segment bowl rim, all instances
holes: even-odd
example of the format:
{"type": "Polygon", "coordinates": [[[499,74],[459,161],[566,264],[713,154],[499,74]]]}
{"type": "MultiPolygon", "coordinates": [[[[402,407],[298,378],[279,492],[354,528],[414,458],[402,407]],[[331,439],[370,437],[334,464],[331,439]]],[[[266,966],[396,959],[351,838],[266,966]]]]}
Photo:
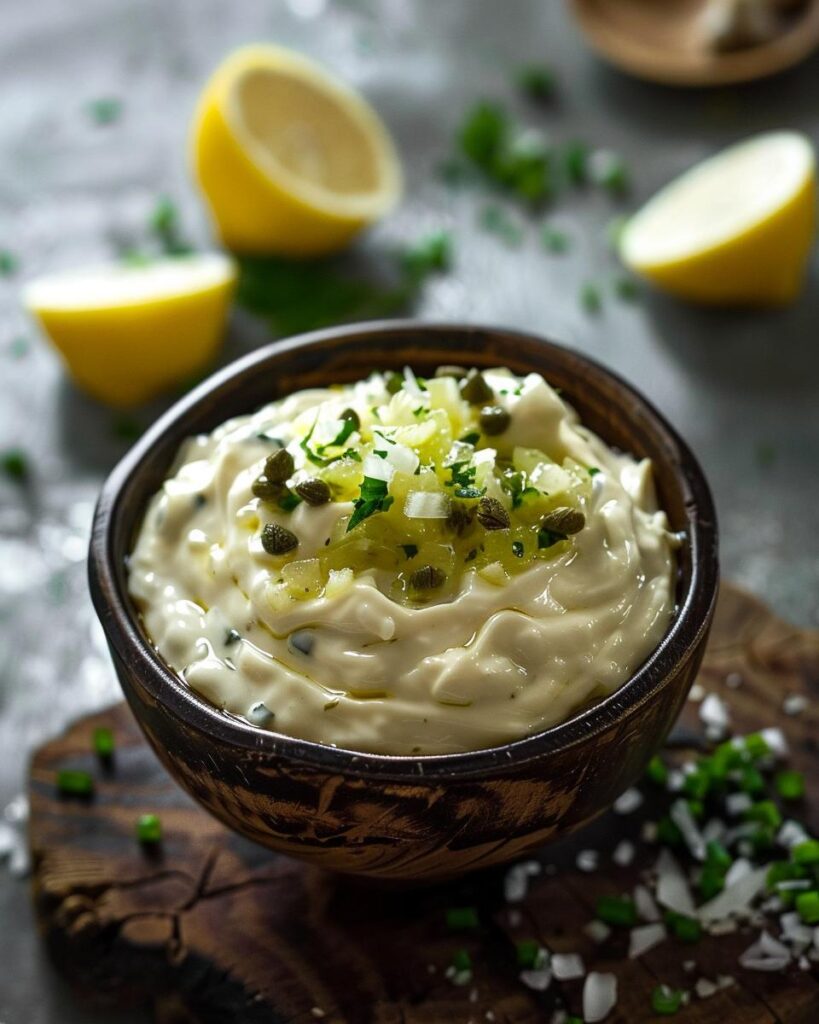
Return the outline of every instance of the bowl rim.
{"type": "Polygon", "coordinates": [[[300,334],[264,345],[224,366],[183,396],[155,421],[112,470],[103,485],[95,508],[88,561],[91,598],[111,648],[158,706],[189,728],[206,734],[213,741],[231,744],[258,758],[284,758],[321,771],[398,780],[482,775],[513,767],[574,746],[635,713],[648,700],[656,698],[674,669],[693,656],[709,627],[716,602],[718,579],[716,514],[710,490],[695,455],[652,403],[619,375],[587,355],[533,333],[494,325],[390,319],[334,327],[300,334]],[[666,635],[639,668],[613,693],[565,721],[519,739],[473,751],[424,755],[395,755],[354,751],[258,728],[211,705],[166,665],[143,632],[125,587],[125,551],[115,551],[115,525],[119,502],[130,477],[145,463],[166,432],[201,403],[270,360],[294,350],[345,339],[349,335],[399,336],[411,331],[417,334],[501,334],[508,339],[520,338],[569,355],[574,362],[608,378],[640,405],[675,456],[673,470],[684,496],[691,558],[691,574],[666,635]]]}

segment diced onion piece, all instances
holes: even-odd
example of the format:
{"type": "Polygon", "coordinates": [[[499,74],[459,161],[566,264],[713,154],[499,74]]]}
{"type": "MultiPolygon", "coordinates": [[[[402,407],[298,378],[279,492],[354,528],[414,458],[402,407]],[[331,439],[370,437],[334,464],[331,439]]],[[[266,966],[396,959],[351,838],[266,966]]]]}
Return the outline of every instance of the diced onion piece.
{"type": "Polygon", "coordinates": [[[388,446],[386,461],[390,463],[396,471],[399,471],[410,475],[414,474],[420,463],[419,457],[412,449],[404,445],[396,443],[388,446]]]}
{"type": "Polygon", "coordinates": [[[554,977],[558,980],[571,980],[583,977],[585,973],[585,968],[582,958],[577,954],[552,954],[551,961],[551,966],[554,977]]]}
{"type": "Polygon", "coordinates": [[[450,503],[447,495],[439,492],[412,491],[408,493],[404,507],[404,515],[411,519],[446,519],[450,511],[450,503]]]}
{"type": "Polygon", "coordinates": [[[617,980],[614,974],[608,973],[590,972],[586,978],[583,990],[583,1017],[587,1024],[594,1024],[604,1020],[617,1003],[617,980]]]}
{"type": "Polygon", "coordinates": [[[694,903],[687,880],[679,864],[670,852],[664,849],[660,854],[655,868],[658,878],[656,893],[657,901],[666,908],[689,917],[695,916],[696,912],[694,903]]]}
{"type": "Polygon", "coordinates": [[[389,483],[395,471],[394,467],[385,459],[374,455],[368,455],[364,458],[363,465],[363,471],[365,476],[370,478],[380,480],[389,483]]]}

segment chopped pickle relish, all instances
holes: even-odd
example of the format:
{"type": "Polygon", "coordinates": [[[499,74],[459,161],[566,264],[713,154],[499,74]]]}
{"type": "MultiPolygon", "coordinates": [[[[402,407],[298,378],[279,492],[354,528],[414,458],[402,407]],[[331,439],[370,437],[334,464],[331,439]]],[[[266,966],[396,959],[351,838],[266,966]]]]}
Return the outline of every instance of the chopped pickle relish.
{"type": "Polygon", "coordinates": [[[654,496],[650,462],[615,452],[579,422],[576,414],[540,375],[447,366],[426,380],[409,371],[378,373],[351,385],[299,392],[188,441],[148,510],[129,563],[129,587],[157,650],[204,698],[260,727],[355,749],[407,754],[476,749],[543,729],[619,686],[660,640],[673,613],[674,543],[654,496]]]}

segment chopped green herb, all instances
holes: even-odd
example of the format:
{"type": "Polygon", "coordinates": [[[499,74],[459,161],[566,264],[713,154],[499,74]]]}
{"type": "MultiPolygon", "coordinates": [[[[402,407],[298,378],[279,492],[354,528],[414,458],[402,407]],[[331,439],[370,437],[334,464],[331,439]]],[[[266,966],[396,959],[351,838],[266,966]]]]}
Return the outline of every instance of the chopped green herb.
{"type": "Polygon", "coordinates": [[[98,727],[94,729],[92,736],[92,743],[95,754],[102,759],[110,759],[114,753],[115,747],[115,743],[113,731],[109,728],[105,727],[98,727]]]}
{"type": "Polygon", "coordinates": [[[566,144],[563,155],[563,162],[566,178],[573,185],[578,186],[586,183],[588,175],[587,167],[588,151],[587,145],[583,141],[574,140],[566,144]]]}
{"type": "Polygon", "coordinates": [[[346,532],[352,530],[361,522],[378,512],[388,510],[394,501],[393,497],[388,495],[387,481],[365,476],[360,486],[360,494],[354,505],[354,511],[348,523],[346,532]]]}
{"type": "Polygon", "coordinates": [[[665,786],[668,779],[668,769],[659,755],[654,755],[651,759],[646,769],[646,774],[649,780],[658,785],[665,786]]]}
{"type": "Polygon", "coordinates": [[[702,935],[702,928],[698,920],[672,911],[666,911],[665,918],[666,923],[676,937],[681,941],[687,943],[694,943],[699,941],[702,935]]]}
{"type": "Polygon", "coordinates": [[[606,226],[605,231],[605,235],[607,244],[611,250],[616,252],[619,248],[622,237],[628,222],[628,217],[624,215],[618,215],[610,220],[606,226]]]}
{"type": "Polygon", "coordinates": [[[806,892],[802,892],[797,895],[795,902],[796,910],[800,917],[803,923],[813,926],[819,924],[819,891],[813,890],[806,892]]]}
{"type": "Polygon", "coordinates": [[[754,804],[744,812],[743,818],[747,821],[756,822],[762,825],[766,825],[776,829],[782,824],[782,815],[775,803],[770,800],[763,800],[754,804]]]}
{"type": "Polygon", "coordinates": [[[637,921],[637,914],[635,905],[633,900],[627,897],[603,896],[596,901],[595,916],[600,920],[610,925],[626,927],[633,927],[637,921]]]}
{"type": "Polygon", "coordinates": [[[607,150],[598,150],[592,154],[589,160],[589,169],[591,180],[597,185],[606,189],[614,195],[621,195],[627,191],[629,186],[629,178],[626,164],[619,155],[607,150]]]}
{"type": "Polygon", "coordinates": [[[773,891],[780,882],[804,879],[808,877],[808,868],[800,864],[791,863],[787,861],[777,861],[770,866],[766,876],[766,886],[769,891],[773,891]]]}
{"type": "Polygon", "coordinates": [[[168,196],[159,196],[149,217],[149,229],[156,238],[166,255],[186,255],[192,251],[192,247],[182,239],[180,232],[178,211],[176,206],[168,196]]]}
{"type": "Polygon", "coordinates": [[[565,535],[546,529],[541,528],[538,532],[537,537],[538,549],[543,550],[547,549],[557,543],[566,539],[565,535]]]}
{"type": "Polygon", "coordinates": [[[401,261],[403,269],[410,279],[420,282],[433,273],[446,271],[451,268],[453,247],[451,232],[441,231],[433,232],[405,250],[401,255],[401,261]]]}
{"type": "Polygon", "coordinates": [[[136,825],[136,836],[138,841],[143,844],[150,845],[154,845],[160,842],[162,838],[162,827],[160,819],[157,814],[149,813],[141,815],[137,820],[136,825]]]}
{"type": "Polygon", "coordinates": [[[819,841],[813,839],[809,839],[794,845],[790,852],[793,863],[797,865],[806,866],[811,866],[819,864],[819,841]]]}
{"type": "Polygon", "coordinates": [[[744,739],[744,744],[746,752],[755,760],[769,756],[771,752],[770,747],[764,737],[758,733],[753,733],[747,735],[744,739]]]}
{"type": "Polygon", "coordinates": [[[64,769],[57,772],[56,784],[59,794],[66,796],[90,796],[94,791],[94,781],[89,773],[81,770],[64,769]]]}
{"type": "Polygon", "coordinates": [[[661,844],[669,846],[678,846],[682,841],[682,835],[677,825],[667,816],[663,816],[657,823],[657,839],[661,844]]]}
{"type": "Polygon", "coordinates": [[[516,942],[516,954],[518,966],[523,969],[533,969],[542,955],[540,945],[536,940],[530,939],[525,939],[516,942]]]}
{"type": "Polygon", "coordinates": [[[724,872],[726,872],[732,866],[733,859],[727,849],[719,841],[713,840],[706,843],[706,863],[715,867],[724,872]]]}
{"type": "Polygon", "coordinates": [[[476,908],[472,906],[465,907],[456,907],[447,909],[446,914],[446,921],[447,927],[451,930],[467,930],[479,927],[479,916],[476,908]]]}
{"type": "Polygon", "coordinates": [[[30,474],[28,460],[25,454],[20,449],[11,449],[0,454],[0,467],[5,475],[12,481],[19,484],[25,483],[28,479],[30,474]]]}
{"type": "Polygon", "coordinates": [[[453,954],[452,965],[458,972],[470,971],[472,967],[472,961],[469,952],[464,949],[459,949],[453,954]]]}
{"type": "Polygon", "coordinates": [[[683,994],[680,990],[673,989],[666,985],[659,985],[653,989],[651,999],[651,1006],[654,1013],[663,1016],[675,1015],[682,1006],[683,994]]]}
{"type": "Polygon", "coordinates": [[[742,768],[739,783],[739,788],[750,795],[758,795],[765,791],[765,781],[762,775],[757,768],[752,765],[747,765],[742,768]]]}
{"type": "Polygon", "coordinates": [[[507,142],[509,127],[509,120],[502,108],[495,104],[485,101],[477,103],[468,113],[459,131],[459,144],[465,156],[488,173],[493,173],[498,159],[507,142]]]}
{"type": "Polygon", "coordinates": [[[558,254],[563,253],[568,249],[569,239],[568,235],[564,232],[547,225],[542,228],[541,233],[541,243],[546,250],[552,253],[558,254]]]}
{"type": "Polygon", "coordinates": [[[5,277],[13,275],[18,270],[18,262],[15,256],[9,250],[0,250],[0,277],[5,277]]]}
{"type": "Polygon", "coordinates": [[[631,277],[624,275],[618,275],[613,282],[613,288],[616,296],[625,301],[634,301],[639,298],[640,291],[636,281],[631,277]]]}
{"type": "Polygon", "coordinates": [[[121,100],[113,97],[101,97],[90,101],[87,105],[87,111],[90,117],[99,125],[108,125],[118,120],[122,112],[123,105],[121,100]]]}
{"type": "Polygon", "coordinates": [[[602,307],[602,299],[600,290],[598,286],[592,282],[587,281],[581,287],[579,297],[581,305],[586,312],[591,314],[595,314],[599,313],[602,307]]]}
{"type": "Polygon", "coordinates": [[[686,796],[696,800],[703,800],[708,794],[711,784],[711,780],[708,774],[699,767],[686,775],[683,784],[683,791],[686,796]]]}
{"type": "Polygon", "coordinates": [[[463,443],[469,444],[474,446],[479,442],[481,434],[477,432],[472,432],[465,435],[459,439],[463,443]]]}
{"type": "Polygon", "coordinates": [[[485,230],[496,235],[513,247],[519,246],[523,239],[523,232],[520,226],[502,207],[495,203],[490,203],[483,207],[479,215],[479,224],[485,230]]]}
{"type": "Polygon", "coordinates": [[[524,135],[506,150],[498,160],[495,172],[495,179],[518,198],[528,203],[538,203],[550,197],[553,190],[550,152],[541,140],[524,135]]]}
{"type": "Polygon", "coordinates": [[[551,99],[554,95],[556,87],[556,78],[553,70],[546,66],[531,64],[520,68],[516,77],[517,86],[523,93],[533,99],[540,101],[551,99]]]}
{"type": "Polygon", "coordinates": [[[702,898],[705,901],[709,900],[722,891],[725,885],[725,872],[714,865],[706,865],[702,870],[699,881],[699,891],[702,898]]]}

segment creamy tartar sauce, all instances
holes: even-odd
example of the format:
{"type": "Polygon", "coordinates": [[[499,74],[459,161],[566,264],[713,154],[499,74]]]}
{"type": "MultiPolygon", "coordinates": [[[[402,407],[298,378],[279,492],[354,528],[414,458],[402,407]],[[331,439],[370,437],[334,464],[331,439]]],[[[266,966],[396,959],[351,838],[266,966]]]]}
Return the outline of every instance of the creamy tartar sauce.
{"type": "Polygon", "coordinates": [[[580,423],[574,410],[536,373],[519,379],[502,369],[459,380],[457,372],[423,382],[414,375],[375,375],[354,385],[299,392],[185,442],[163,487],[151,500],[129,561],[129,589],[156,650],[192,689],[220,709],[276,732],[359,751],[393,754],[432,754],[480,749],[543,730],[621,686],[659,643],[673,617],[677,542],[656,502],[650,462],[616,452],[580,423]]]}

